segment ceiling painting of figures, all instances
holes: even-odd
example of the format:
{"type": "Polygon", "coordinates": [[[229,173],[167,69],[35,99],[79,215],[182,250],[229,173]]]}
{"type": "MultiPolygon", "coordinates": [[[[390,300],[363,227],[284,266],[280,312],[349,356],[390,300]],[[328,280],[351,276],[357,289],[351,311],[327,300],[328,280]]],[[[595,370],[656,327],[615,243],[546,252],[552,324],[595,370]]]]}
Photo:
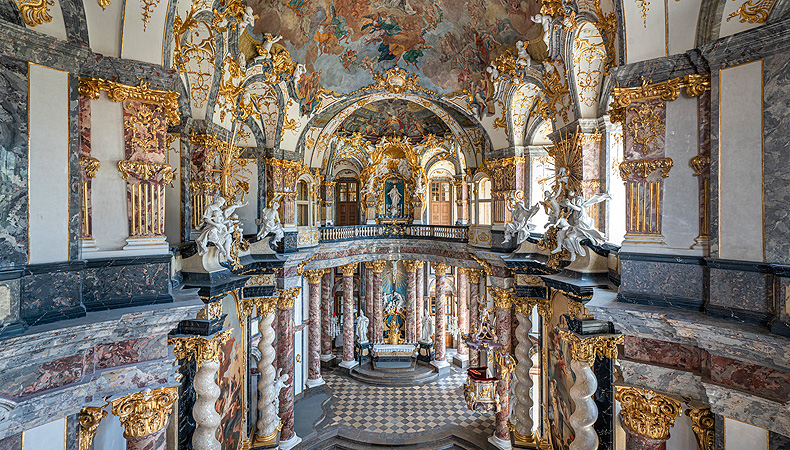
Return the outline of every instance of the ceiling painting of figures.
{"type": "Polygon", "coordinates": [[[542,46],[542,26],[531,21],[530,16],[540,11],[535,0],[250,0],[249,4],[260,17],[247,31],[256,39],[262,39],[264,33],[283,36],[281,42],[295,61],[305,63],[310,72],[321,72],[321,86],[344,95],[371,83],[373,73],[382,72],[397,65],[419,75],[422,87],[444,94],[465,89],[472,91],[490,62],[507,50],[514,54],[515,41],[520,40],[529,41],[529,48],[542,46]]]}
{"type": "Polygon", "coordinates": [[[410,142],[415,143],[422,141],[423,137],[431,133],[439,138],[449,134],[450,130],[443,120],[424,107],[411,101],[396,99],[385,99],[368,104],[358,109],[345,120],[338,130],[340,134],[347,135],[359,132],[370,142],[376,143],[383,137],[393,136],[409,138],[410,142]]]}

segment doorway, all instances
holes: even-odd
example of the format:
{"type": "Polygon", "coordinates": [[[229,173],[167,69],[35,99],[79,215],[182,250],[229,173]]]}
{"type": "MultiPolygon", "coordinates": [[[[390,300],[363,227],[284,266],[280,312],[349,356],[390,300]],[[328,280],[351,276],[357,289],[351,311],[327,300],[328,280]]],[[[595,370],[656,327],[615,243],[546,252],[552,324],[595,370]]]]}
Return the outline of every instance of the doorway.
{"type": "Polygon", "coordinates": [[[431,199],[430,210],[431,212],[430,225],[451,225],[451,218],[450,183],[449,181],[433,181],[431,184],[431,199]]]}
{"type": "Polygon", "coordinates": [[[354,180],[340,181],[337,184],[337,210],[336,225],[340,226],[357,225],[359,216],[358,201],[358,181],[354,180]]]}

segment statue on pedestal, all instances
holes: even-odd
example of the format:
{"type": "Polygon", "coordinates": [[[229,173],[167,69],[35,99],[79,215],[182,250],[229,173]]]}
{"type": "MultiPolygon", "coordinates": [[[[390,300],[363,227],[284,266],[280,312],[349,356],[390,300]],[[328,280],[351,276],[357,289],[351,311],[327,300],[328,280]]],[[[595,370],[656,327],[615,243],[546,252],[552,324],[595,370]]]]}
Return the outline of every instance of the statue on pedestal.
{"type": "Polygon", "coordinates": [[[363,344],[368,343],[368,339],[367,337],[369,325],[369,320],[364,314],[364,312],[360,312],[357,321],[357,339],[358,343],[363,344]]]}
{"type": "Polygon", "coordinates": [[[284,236],[284,230],[279,218],[278,210],[279,206],[278,197],[275,197],[268,208],[266,208],[262,211],[261,218],[257,222],[261,227],[256,236],[258,240],[262,239],[270,233],[274,234],[272,241],[273,244],[281,240],[284,236]]]}
{"type": "Polygon", "coordinates": [[[397,185],[393,184],[392,188],[390,190],[387,195],[390,197],[391,204],[389,213],[390,217],[398,217],[400,214],[400,201],[402,197],[398,189],[397,185]]]}
{"type": "Polygon", "coordinates": [[[530,233],[536,227],[531,221],[538,211],[541,204],[537,203],[527,210],[523,200],[519,200],[513,207],[508,206],[508,210],[512,213],[513,220],[505,225],[505,235],[503,243],[508,243],[513,236],[517,236],[516,244],[520,244],[528,238],[530,233]]]}
{"type": "Polygon", "coordinates": [[[429,309],[426,306],[423,319],[421,336],[421,340],[425,342],[431,342],[431,337],[434,333],[435,326],[432,319],[429,309]]]}

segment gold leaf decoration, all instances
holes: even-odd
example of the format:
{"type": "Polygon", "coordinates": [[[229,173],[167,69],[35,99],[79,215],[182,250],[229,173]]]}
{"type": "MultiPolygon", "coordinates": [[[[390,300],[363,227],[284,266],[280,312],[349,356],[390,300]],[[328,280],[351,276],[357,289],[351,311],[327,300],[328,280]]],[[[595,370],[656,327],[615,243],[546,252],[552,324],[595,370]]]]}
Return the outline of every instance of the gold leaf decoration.
{"type": "Polygon", "coordinates": [[[727,19],[728,22],[735,17],[739,17],[739,22],[744,23],[764,23],[768,18],[769,13],[776,0],[757,0],[754,2],[751,0],[747,0],[734,12],[729,15],[727,19]]]}
{"type": "Polygon", "coordinates": [[[24,20],[27,25],[33,27],[51,22],[53,18],[49,13],[48,6],[54,6],[54,0],[43,0],[23,1],[17,0],[17,5],[24,20]]]}

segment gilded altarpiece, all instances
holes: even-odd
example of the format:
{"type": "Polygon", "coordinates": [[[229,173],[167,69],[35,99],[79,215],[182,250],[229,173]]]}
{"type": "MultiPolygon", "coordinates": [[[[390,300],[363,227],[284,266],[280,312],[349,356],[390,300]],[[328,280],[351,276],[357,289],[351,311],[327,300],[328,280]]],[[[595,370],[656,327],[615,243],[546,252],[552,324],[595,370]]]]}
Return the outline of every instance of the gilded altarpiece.
{"type": "Polygon", "coordinates": [[[568,299],[554,290],[551,295],[550,300],[551,308],[547,311],[548,317],[543,316],[543,335],[541,364],[543,376],[543,398],[549,400],[543,404],[544,429],[552,444],[552,448],[556,450],[567,450],[575,435],[569,420],[576,406],[570,396],[570,390],[576,380],[571,368],[571,354],[570,343],[563,339],[559,331],[560,328],[567,328],[566,318],[562,315],[568,313],[568,299]]]}
{"type": "Polygon", "coordinates": [[[231,329],[231,337],[223,343],[219,359],[220,365],[217,375],[217,383],[220,389],[220,396],[216,403],[216,408],[221,417],[220,425],[217,431],[217,438],[222,444],[225,449],[239,450],[247,438],[247,431],[246,420],[248,405],[247,400],[248,396],[246,375],[248,353],[247,348],[247,319],[240,311],[239,299],[234,292],[222,298],[222,313],[226,314],[223,329],[231,329]]]}

